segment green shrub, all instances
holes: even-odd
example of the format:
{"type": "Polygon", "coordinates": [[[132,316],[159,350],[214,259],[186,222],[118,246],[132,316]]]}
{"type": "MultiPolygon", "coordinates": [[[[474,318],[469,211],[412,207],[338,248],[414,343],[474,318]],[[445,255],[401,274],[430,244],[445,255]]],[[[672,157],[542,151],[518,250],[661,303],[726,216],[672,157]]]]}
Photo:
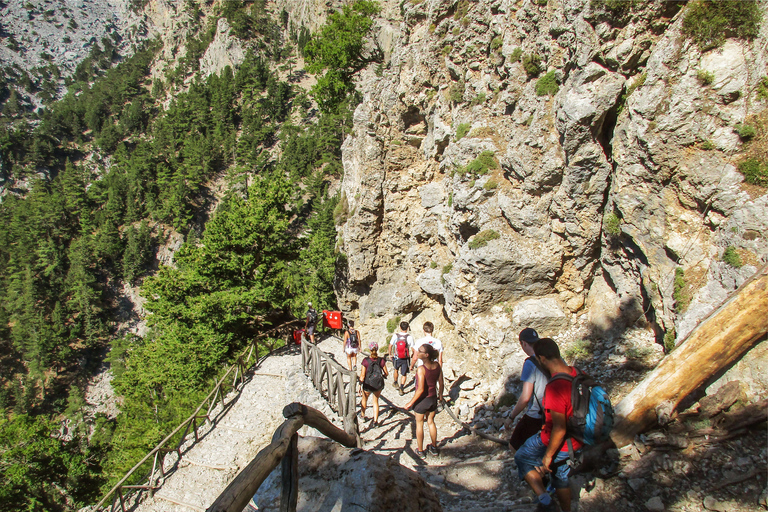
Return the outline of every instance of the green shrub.
{"type": "Polygon", "coordinates": [[[451,272],[452,268],[453,268],[452,263],[448,263],[450,264],[445,265],[442,270],[442,274],[447,274],[451,272]]]}
{"type": "Polygon", "coordinates": [[[401,320],[401,316],[397,316],[388,320],[386,325],[388,333],[393,333],[399,326],[401,320]]]}
{"type": "Polygon", "coordinates": [[[348,219],[349,213],[349,204],[347,199],[345,193],[342,192],[341,198],[334,208],[333,214],[334,220],[336,225],[340,225],[344,223],[348,219]]]}
{"type": "Polygon", "coordinates": [[[762,16],[758,3],[753,1],[733,0],[696,0],[688,4],[683,23],[683,34],[695,41],[702,51],[721,46],[727,37],[734,37],[749,40],[757,37],[762,16]]]}
{"type": "Polygon", "coordinates": [[[591,0],[590,5],[591,9],[604,8],[616,16],[622,16],[626,14],[638,4],[640,0],[591,0]]]}
{"type": "Polygon", "coordinates": [[[460,123],[457,128],[456,135],[456,141],[458,141],[462,139],[469,131],[471,127],[471,123],[460,123]]]}
{"type": "Polygon", "coordinates": [[[552,96],[558,92],[559,88],[556,80],[554,70],[547,73],[536,82],[535,91],[538,96],[543,96],[547,95],[552,96]]]}
{"type": "Polygon", "coordinates": [[[486,190],[493,190],[499,187],[499,183],[492,179],[490,179],[482,186],[486,190]]]}
{"type": "Polygon", "coordinates": [[[762,78],[758,84],[757,93],[757,98],[761,100],[768,100],[768,76],[762,78]]]}
{"type": "Polygon", "coordinates": [[[527,54],[522,57],[522,64],[525,71],[529,78],[536,76],[541,72],[541,57],[537,54],[527,54]]]}
{"type": "Polygon", "coordinates": [[[448,203],[448,207],[452,207],[453,201],[453,191],[449,192],[448,203]]]}
{"type": "Polygon", "coordinates": [[[610,213],[605,215],[603,223],[604,230],[608,233],[615,236],[619,235],[621,232],[621,226],[620,228],[621,221],[619,217],[614,213],[610,213]]]}
{"type": "Polygon", "coordinates": [[[664,345],[665,351],[668,354],[673,351],[675,347],[676,335],[674,328],[665,332],[663,341],[664,345]]]}
{"type": "Polygon", "coordinates": [[[476,96],[476,97],[471,100],[470,104],[471,106],[475,106],[483,104],[486,100],[486,94],[482,92],[476,96]]]}
{"type": "Polygon", "coordinates": [[[509,59],[513,62],[518,62],[521,60],[522,54],[522,49],[518,47],[519,48],[515,48],[511,53],[509,59]]]}
{"type": "Polygon", "coordinates": [[[517,401],[517,395],[510,393],[505,393],[499,398],[498,402],[494,408],[497,412],[501,407],[512,407],[517,401]]]}
{"type": "Polygon", "coordinates": [[[445,45],[442,49],[442,54],[445,56],[449,55],[452,52],[453,48],[451,45],[445,45]]]}
{"type": "Polygon", "coordinates": [[[573,346],[567,348],[564,352],[565,359],[572,364],[579,360],[583,361],[590,357],[593,353],[592,341],[582,339],[575,342],[573,346]]]}
{"type": "Polygon", "coordinates": [[[468,244],[469,248],[473,250],[486,246],[488,242],[500,238],[500,234],[492,229],[487,229],[489,230],[484,230],[477,234],[468,244]]]}
{"type": "Polygon", "coordinates": [[[500,36],[496,36],[491,42],[491,50],[496,51],[503,46],[503,38],[500,36]]]}
{"type": "Polygon", "coordinates": [[[464,94],[464,89],[463,84],[455,84],[450,87],[448,94],[448,99],[455,103],[462,103],[464,94]]]}
{"type": "Polygon", "coordinates": [[[723,253],[721,260],[731,266],[735,268],[740,268],[743,264],[739,255],[735,247],[733,246],[728,246],[723,253]]]}
{"type": "Polygon", "coordinates": [[[753,138],[757,135],[757,131],[755,127],[751,125],[745,124],[739,124],[736,126],[736,130],[739,136],[743,141],[747,141],[753,138]]]}
{"type": "Polygon", "coordinates": [[[433,269],[437,268],[438,265],[437,264],[435,261],[432,261],[430,264],[430,268],[433,269]]]}
{"type": "Polygon", "coordinates": [[[478,157],[467,165],[462,171],[477,176],[486,174],[489,170],[498,168],[498,164],[494,157],[494,151],[486,150],[479,154],[478,157]]]}
{"type": "Polygon", "coordinates": [[[456,36],[460,35],[461,31],[460,27],[456,26],[454,26],[452,30],[452,34],[455,36],[456,36]]]}
{"type": "Polygon", "coordinates": [[[685,273],[683,267],[678,267],[675,269],[674,286],[673,297],[675,301],[675,310],[678,312],[684,312],[690,301],[690,297],[686,290],[686,286],[685,273]]]}
{"type": "Polygon", "coordinates": [[[705,140],[701,145],[701,149],[708,151],[715,149],[715,146],[713,142],[709,140],[705,140]]]}
{"type": "Polygon", "coordinates": [[[435,32],[437,27],[436,26],[433,22],[429,27],[428,31],[429,31],[430,35],[431,34],[435,32]]]}
{"type": "Polygon", "coordinates": [[[768,186],[768,162],[762,162],[755,158],[749,158],[739,163],[738,170],[744,175],[746,183],[762,186],[768,186]]]}
{"type": "Polygon", "coordinates": [[[701,84],[706,86],[710,85],[714,82],[715,76],[713,72],[709,72],[705,70],[698,70],[696,75],[698,80],[701,84]]]}

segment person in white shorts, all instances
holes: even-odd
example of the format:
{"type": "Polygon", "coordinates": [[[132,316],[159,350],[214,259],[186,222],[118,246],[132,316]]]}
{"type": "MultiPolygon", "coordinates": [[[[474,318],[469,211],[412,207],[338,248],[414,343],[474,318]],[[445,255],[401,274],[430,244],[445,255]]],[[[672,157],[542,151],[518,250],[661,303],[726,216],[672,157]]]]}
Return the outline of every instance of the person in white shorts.
{"type": "Polygon", "coordinates": [[[347,355],[349,369],[356,370],[356,361],[360,348],[360,332],[354,328],[354,321],[348,321],[348,327],[345,331],[344,336],[344,348],[347,355]]]}

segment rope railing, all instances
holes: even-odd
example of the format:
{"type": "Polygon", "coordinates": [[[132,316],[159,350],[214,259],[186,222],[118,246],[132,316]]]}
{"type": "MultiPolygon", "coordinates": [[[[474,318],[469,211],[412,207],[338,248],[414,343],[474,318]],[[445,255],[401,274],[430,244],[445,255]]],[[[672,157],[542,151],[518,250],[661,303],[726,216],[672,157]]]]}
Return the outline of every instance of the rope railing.
{"type": "MultiPolygon", "coordinates": [[[[175,469],[181,459],[183,446],[190,431],[194,433],[194,444],[200,440],[199,429],[206,421],[214,426],[220,417],[224,415],[235,401],[235,396],[227,403],[225,399],[228,391],[234,390],[239,394],[242,388],[237,387],[245,381],[245,375],[254,360],[259,361],[259,340],[274,332],[304,320],[295,320],[280,325],[257,336],[239,356],[234,364],[229,367],[211,391],[192,414],[161,441],[140,461],[93,507],[94,511],[102,510],[103,506],[111,496],[112,500],[109,510],[113,512],[119,502],[121,512],[126,512],[127,492],[147,492],[150,498],[154,496],[154,492],[160,488],[159,478],[164,477],[175,469]],[[152,466],[144,484],[134,485],[125,483],[152,459],[152,466]],[[165,455],[176,452],[178,459],[170,471],[165,471],[164,466],[165,455]],[[222,409],[217,415],[212,416],[213,411],[221,403],[222,409]],[[171,442],[180,432],[183,432],[176,443],[171,442]],[[206,412],[200,415],[204,408],[206,412]]],[[[261,345],[269,350],[265,356],[272,354],[275,348],[273,345],[261,345]]]]}
{"type": "Polygon", "coordinates": [[[327,399],[331,407],[343,420],[344,430],[349,434],[355,436],[358,447],[363,446],[359,434],[356,412],[357,376],[355,372],[344,367],[336,361],[332,357],[305,338],[301,343],[302,365],[302,371],[311,378],[313,384],[323,397],[327,399]]]}
{"type": "Polygon", "coordinates": [[[332,424],[320,411],[299,403],[292,403],[283,408],[283,414],[286,419],[273,435],[271,444],[262,449],[256,456],[238,475],[205,512],[241,512],[259,489],[261,485],[278,464],[282,464],[281,512],[295,512],[298,496],[298,431],[302,426],[307,425],[316,429],[329,438],[349,448],[358,447],[359,437],[344,431],[332,424]]]}

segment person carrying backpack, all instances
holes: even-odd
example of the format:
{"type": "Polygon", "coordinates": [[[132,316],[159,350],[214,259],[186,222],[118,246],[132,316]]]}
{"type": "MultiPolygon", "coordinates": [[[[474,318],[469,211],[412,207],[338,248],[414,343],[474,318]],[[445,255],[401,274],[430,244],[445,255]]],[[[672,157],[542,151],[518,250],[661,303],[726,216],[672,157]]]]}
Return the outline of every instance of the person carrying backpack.
{"type": "Polygon", "coordinates": [[[347,354],[348,366],[350,370],[356,370],[356,366],[357,354],[358,354],[361,341],[359,330],[354,329],[354,321],[349,320],[347,329],[345,331],[343,340],[345,352],[347,354]]]}
{"type": "Polygon", "coordinates": [[[318,315],[316,310],[312,306],[312,302],[307,302],[308,310],[306,316],[305,328],[307,335],[312,343],[315,343],[314,332],[315,334],[315,329],[318,319],[318,315]]]}
{"type": "Polygon", "coordinates": [[[379,403],[378,399],[384,387],[384,380],[388,375],[384,358],[378,356],[378,344],[372,341],[369,346],[371,356],[365,357],[361,364],[361,369],[359,379],[362,384],[361,410],[362,422],[366,421],[365,413],[367,406],[367,402],[369,395],[373,395],[373,408],[374,412],[372,426],[378,425],[379,411],[379,403]]]}
{"type": "Polygon", "coordinates": [[[544,421],[544,413],[542,409],[545,388],[549,379],[549,375],[537,361],[534,352],[534,345],[539,339],[538,333],[533,328],[525,328],[519,334],[519,339],[522,350],[528,356],[523,365],[520,379],[523,385],[521,393],[518,400],[509,417],[513,421],[524,409],[525,412],[517,423],[509,440],[510,449],[518,450],[528,438],[535,435],[540,431],[544,421]]]}
{"type": "Polygon", "coordinates": [[[406,383],[406,376],[409,371],[411,359],[414,354],[414,339],[408,332],[409,326],[408,322],[402,321],[399,326],[400,330],[392,335],[389,345],[389,355],[393,361],[393,386],[399,389],[400,396],[404,395],[404,387],[406,383]],[[399,380],[398,373],[400,374],[399,380]]]}
{"type": "Polygon", "coordinates": [[[577,369],[567,365],[561,357],[557,344],[550,338],[541,338],[533,345],[535,355],[542,367],[553,376],[546,385],[543,405],[545,414],[544,425],[540,433],[527,439],[515,455],[519,478],[529,485],[538,497],[537,511],[554,512],[558,509],[544,487],[543,476],[549,474],[561,508],[565,512],[571,511],[571,493],[568,481],[570,466],[565,463],[569,456],[569,445],[577,453],[583,445],[578,439],[572,439],[566,444],[567,425],[569,418],[573,416],[572,393],[572,380],[568,377],[576,377],[579,373],[577,369]],[[558,378],[558,374],[563,374],[563,378],[558,378]]]}
{"type": "Polygon", "coordinates": [[[416,390],[413,399],[405,406],[405,410],[414,409],[416,424],[417,448],[416,453],[420,458],[425,456],[423,445],[424,438],[423,427],[425,417],[426,417],[432,443],[425,448],[432,455],[438,455],[437,442],[437,429],[434,420],[438,403],[443,400],[444,384],[442,369],[438,361],[438,351],[429,344],[422,344],[416,352],[416,357],[424,363],[417,368],[416,390]]]}

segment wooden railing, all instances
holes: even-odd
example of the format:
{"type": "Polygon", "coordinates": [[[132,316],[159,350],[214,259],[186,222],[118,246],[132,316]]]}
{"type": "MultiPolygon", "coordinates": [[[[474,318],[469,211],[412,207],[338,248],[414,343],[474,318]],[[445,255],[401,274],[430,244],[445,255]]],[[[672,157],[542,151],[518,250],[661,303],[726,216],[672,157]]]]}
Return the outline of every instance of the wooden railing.
{"type": "MultiPolygon", "coordinates": [[[[225,399],[228,391],[235,390],[239,393],[242,389],[237,387],[245,381],[245,374],[254,362],[258,362],[259,354],[259,339],[273,332],[304,320],[297,320],[283,324],[257,336],[249,346],[238,356],[237,360],[218,381],[212,390],[194,412],[129,471],[97,504],[93,509],[95,511],[102,510],[103,505],[111,496],[112,500],[109,510],[114,511],[118,502],[122,512],[126,512],[126,500],[128,492],[147,492],[151,498],[160,486],[157,480],[175,469],[181,459],[182,449],[191,430],[194,434],[195,443],[200,440],[198,428],[207,422],[214,426],[236,400],[236,396],[226,403],[225,399]],[[152,458],[152,465],[144,484],[130,485],[125,483],[148,463],[152,458]],[[176,452],[178,459],[170,471],[164,470],[164,459],[167,454],[176,452]],[[213,411],[220,402],[223,408],[216,415],[212,416],[213,411]],[[181,431],[181,435],[176,442],[171,442],[181,431]]],[[[268,356],[274,349],[273,345],[261,344],[268,349],[268,356]]]]}
{"type": "Polygon", "coordinates": [[[320,411],[299,403],[291,403],[282,410],[286,420],[274,433],[271,444],[262,449],[218,497],[205,512],[241,512],[256,493],[263,482],[278,465],[282,464],[281,512],[295,512],[298,498],[298,430],[306,424],[316,429],[331,439],[353,449],[358,446],[359,438],[334,426],[320,411]]]}
{"type": "Polygon", "coordinates": [[[357,374],[353,371],[345,368],[330,356],[308,340],[304,339],[301,344],[302,364],[302,369],[311,379],[314,385],[323,397],[327,399],[332,409],[343,418],[344,431],[356,437],[358,447],[362,446],[359,434],[356,412],[357,374]]]}

